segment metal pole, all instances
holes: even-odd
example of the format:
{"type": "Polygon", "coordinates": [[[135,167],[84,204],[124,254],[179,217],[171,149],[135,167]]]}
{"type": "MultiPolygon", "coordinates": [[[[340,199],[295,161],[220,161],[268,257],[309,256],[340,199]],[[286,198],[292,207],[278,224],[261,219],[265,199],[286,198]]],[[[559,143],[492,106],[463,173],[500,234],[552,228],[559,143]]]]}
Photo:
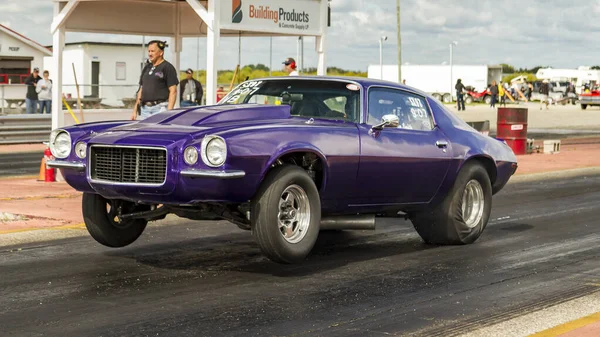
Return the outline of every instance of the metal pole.
{"type": "Polygon", "coordinates": [[[400,8],[400,0],[397,0],[397,35],[398,51],[397,49],[398,55],[398,83],[402,83],[401,67],[402,63],[401,52],[401,26],[400,21],[401,23],[400,8]]]}
{"type": "Polygon", "coordinates": [[[380,79],[384,80],[383,79],[383,69],[382,52],[382,48],[383,42],[381,38],[379,40],[379,49],[380,67],[380,79]]]}
{"type": "Polygon", "coordinates": [[[303,37],[300,37],[301,49],[300,67],[300,74],[302,74],[304,67],[304,42],[303,37]]]}
{"type": "Polygon", "coordinates": [[[1,113],[4,114],[4,112],[5,106],[4,108],[5,102],[4,103],[5,93],[5,85],[0,85],[2,88],[1,93],[2,91],[1,97],[1,101],[2,105],[1,109],[1,113]]]}
{"type": "Polygon", "coordinates": [[[143,36],[142,41],[142,63],[141,68],[143,69],[145,65],[146,50],[145,45],[145,36],[143,36]]]}
{"type": "Polygon", "coordinates": [[[450,87],[450,91],[451,102],[453,101],[452,88],[453,81],[452,80],[453,62],[453,43],[450,43],[450,83],[451,81],[450,87]]]}
{"type": "Polygon", "coordinates": [[[196,74],[196,80],[200,79],[199,78],[199,62],[200,44],[200,37],[197,37],[197,65],[194,74],[196,74]]]}
{"type": "Polygon", "coordinates": [[[270,46],[269,63],[269,76],[272,76],[272,36],[270,36],[270,46]]]}

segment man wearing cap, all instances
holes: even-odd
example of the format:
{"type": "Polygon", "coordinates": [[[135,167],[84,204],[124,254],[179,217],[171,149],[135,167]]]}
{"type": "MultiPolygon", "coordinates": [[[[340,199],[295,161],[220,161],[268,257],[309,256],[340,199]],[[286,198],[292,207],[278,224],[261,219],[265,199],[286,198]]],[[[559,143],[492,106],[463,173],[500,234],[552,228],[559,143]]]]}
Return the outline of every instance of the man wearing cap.
{"type": "Polygon", "coordinates": [[[193,69],[186,69],[186,79],[181,81],[180,86],[180,107],[186,107],[193,106],[202,104],[203,91],[200,82],[193,78],[193,69]]]}
{"type": "Polygon", "coordinates": [[[149,62],[142,71],[139,84],[140,86],[131,118],[133,120],[138,119],[137,112],[138,105],[141,105],[140,119],[144,119],[161,112],[173,109],[177,98],[177,86],[179,82],[177,71],[173,65],[164,59],[164,49],[167,44],[163,41],[153,40],[148,43],[148,54],[149,62]]]}
{"type": "Polygon", "coordinates": [[[39,74],[39,68],[35,67],[33,73],[28,76],[24,82],[27,86],[26,101],[26,113],[29,114],[38,113],[38,94],[36,90],[37,83],[40,79],[39,74]]]}
{"type": "Polygon", "coordinates": [[[299,76],[299,74],[296,70],[297,67],[296,64],[295,60],[293,58],[289,57],[283,62],[284,66],[284,71],[288,73],[289,76],[299,76]]]}

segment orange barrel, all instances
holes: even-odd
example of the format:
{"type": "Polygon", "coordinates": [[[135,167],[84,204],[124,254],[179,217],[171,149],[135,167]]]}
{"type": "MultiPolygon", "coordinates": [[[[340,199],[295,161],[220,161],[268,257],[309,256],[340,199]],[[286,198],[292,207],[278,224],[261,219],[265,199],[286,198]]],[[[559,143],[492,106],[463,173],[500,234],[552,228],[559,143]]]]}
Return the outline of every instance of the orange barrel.
{"type": "Polygon", "coordinates": [[[516,155],[526,154],[527,140],[527,132],[528,108],[498,108],[497,119],[497,133],[496,138],[503,139],[511,148],[516,155]]]}

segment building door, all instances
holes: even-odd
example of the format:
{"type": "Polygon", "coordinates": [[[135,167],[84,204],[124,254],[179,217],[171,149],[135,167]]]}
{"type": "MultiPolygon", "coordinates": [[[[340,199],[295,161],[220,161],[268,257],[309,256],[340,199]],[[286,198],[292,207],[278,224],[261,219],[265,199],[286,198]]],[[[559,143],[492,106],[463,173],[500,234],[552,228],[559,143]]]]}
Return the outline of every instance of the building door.
{"type": "Polygon", "coordinates": [[[92,63],[92,69],[91,82],[92,88],[91,93],[92,91],[91,97],[98,98],[99,96],[99,78],[100,66],[100,62],[94,61],[92,63]]]}

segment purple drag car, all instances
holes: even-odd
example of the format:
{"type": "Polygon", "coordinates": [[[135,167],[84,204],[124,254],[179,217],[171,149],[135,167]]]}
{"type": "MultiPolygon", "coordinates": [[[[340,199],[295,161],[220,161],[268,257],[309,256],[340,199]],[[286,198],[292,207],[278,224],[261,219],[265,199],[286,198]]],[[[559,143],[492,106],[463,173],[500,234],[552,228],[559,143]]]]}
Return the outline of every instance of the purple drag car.
{"type": "Polygon", "coordinates": [[[131,244],[141,235],[149,221],[161,219],[170,213],[193,220],[227,220],[252,233],[263,253],[274,262],[299,263],[310,253],[321,229],[374,229],[376,217],[409,218],[424,241],[431,244],[466,244],[474,242],[482,233],[490,216],[493,195],[502,189],[517,168],[516,156],[504,141],[480,134],[430,96],[413,88],[389,82],[362,78],[330,77],[281,77],[252,80],[240,84],[216,105],[173,109],[140,121],[110,121],[81,124],[53,130],[49,141],[54,158],[48,165],[60,169],[67,183],[83,193],[82,208],[87,230],[96,241],[110,247],[122,247],[131,244]]]}

